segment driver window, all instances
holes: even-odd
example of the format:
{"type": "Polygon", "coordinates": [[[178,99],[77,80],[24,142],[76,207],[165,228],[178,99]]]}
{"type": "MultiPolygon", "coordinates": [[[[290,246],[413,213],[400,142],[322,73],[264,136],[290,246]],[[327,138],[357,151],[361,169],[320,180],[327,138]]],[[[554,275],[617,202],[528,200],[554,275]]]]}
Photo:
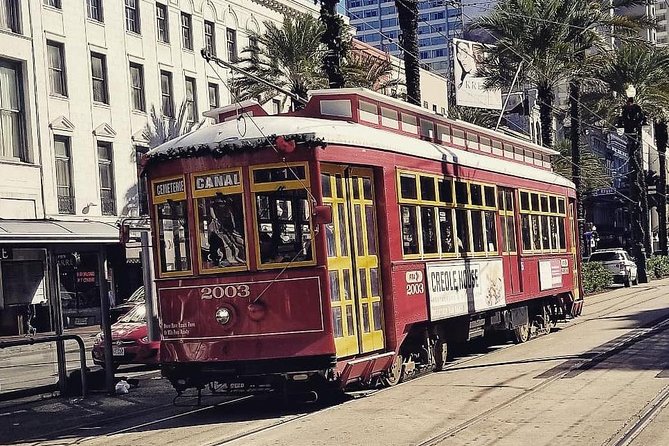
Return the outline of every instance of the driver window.
{"type": "Polygon", "coordinates": [[[311,221],[311,209],[307,189],[309,183],[306,165],[299,164],[268,168],[253,169],[253,181],[256,227],[258,232],[259,248],[259,265],[269,267],[273,265],[280,265],[309,262],[313,262],[313,241],[311,221]]]}

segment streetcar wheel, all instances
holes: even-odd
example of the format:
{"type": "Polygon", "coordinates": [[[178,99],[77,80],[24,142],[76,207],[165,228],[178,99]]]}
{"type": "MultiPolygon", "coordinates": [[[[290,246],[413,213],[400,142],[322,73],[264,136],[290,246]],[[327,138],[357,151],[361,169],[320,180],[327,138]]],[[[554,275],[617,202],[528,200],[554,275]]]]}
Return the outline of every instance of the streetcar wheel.
{"type": "Polygon", "coordinates": [[[437,341],[434,347],[435,366],[434,369],[436,371],[441,371],[445,369],[447,364],[448,350],[448,346],[447,342],[443,341],[437,341]]]}
{"type": "Polygon", "coordinates": [[[527,342],[530,338],[530,327],[529,322],[516,327],[513,330],[514,338],[514,342],[518,344],[527,342]]]}
{"type": "Polygon", "coordinates": [[[396,355],[390,368],[386,372],[383,376],[382,381],[386,386],[390,387],[395,385],[401,382],[403,378],[403,357],[399,354],[396,355]]]}

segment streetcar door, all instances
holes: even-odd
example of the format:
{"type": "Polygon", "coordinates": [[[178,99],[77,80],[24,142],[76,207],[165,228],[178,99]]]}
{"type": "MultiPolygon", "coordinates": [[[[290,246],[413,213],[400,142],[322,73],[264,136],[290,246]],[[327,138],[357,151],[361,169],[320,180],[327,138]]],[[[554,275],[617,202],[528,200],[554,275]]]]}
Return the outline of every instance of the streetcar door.
{"type": "Polygon", "coordinates": [[[503,257],[503,264],[506,290],[507,289],[511,295],[519,293],[522,291],[521,285],[520,268],[517,245],[517,239],[515,219],[516,206],[514,189],[498,187],[498,206],[500,217],[500,225],[502,238],[501,249],[503,257]]]}
{"type": "Polygon", "coordinates": [[[379,260],[373,173],[371,169],[353,168],[347,170],[346,177],[349,188],[349,215],[352,222],[353,271],[357,273],[353,276],[358,304],[357,308],[360,316],[358,320],[358,328],[360,335],[360,348],[362,353],[381,349],[385,346],[382,325],[382,293],[380,279],[379,260]]]}
{"type": "Polygon", "coordinates": [[[337,357],[343,357],[380,349],[384,346],[381,317],[381,293],[378,252],[378,246],[372,171],[367,169],[352,169],[330,165],[321,165],[321,176],[324,204],[332,206],[332,223],[326,226],[326,235],[333,328],[337,357]]]}

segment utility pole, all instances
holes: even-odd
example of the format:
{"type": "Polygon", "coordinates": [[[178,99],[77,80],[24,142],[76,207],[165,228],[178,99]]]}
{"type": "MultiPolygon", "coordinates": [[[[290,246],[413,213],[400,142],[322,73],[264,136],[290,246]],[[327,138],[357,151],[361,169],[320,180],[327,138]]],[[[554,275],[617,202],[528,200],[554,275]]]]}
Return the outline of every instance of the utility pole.
{"type": "Polygon", "coordinates": [[[643,166],[641,139],[642,126],[647,122],[640,105],[634,103],[634,98],[636,91],[632,85],[627,90],[628,98],[619,121],[623,128],[627,137],[627,149],[629,158],[630,198],[630,218],[633,254],[637,267],[639,283],[647,283],[645,239],[648,228],[644,224],[643,211],[642,201],[644,194],[643,185],[645,181],[643,166]]]}
{"type": "Polygon", "coordinates": [[[668,254],[667,239],[667,211],[666,188],[666,150],[668,139],[667,124],[666,120],[662,119],[654,124],[659,161],[659,183],[657,187],[658,203],[658,212],[659,226],[658,230],[659,246],[661,255],[665,256],[668,254]]]}

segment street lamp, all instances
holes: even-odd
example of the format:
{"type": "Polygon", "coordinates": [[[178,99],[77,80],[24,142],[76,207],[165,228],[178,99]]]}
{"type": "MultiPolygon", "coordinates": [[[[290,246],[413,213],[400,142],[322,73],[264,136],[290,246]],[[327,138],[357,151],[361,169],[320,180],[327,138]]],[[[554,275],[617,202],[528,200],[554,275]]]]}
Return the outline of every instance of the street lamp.
{"type": "Polygon", "coordinates": [[[647,283],[646,264],[646,255],[644,244],[648,225],[644,223],[647,219],[648,205],[645,187],[645,177],[643,169],[643,163],[641,146],[642,126],[647,124],[645,116],[640,106],[635,103],[636,89],[633,85],[628,85],[625,91],[627,100],[619,119],[617,127],[622,127],[627,137],[627,148],[629,160],[630,209],[632,253],[637,265],[637,275],[639,283],[647,283]],[[644,218],[644,211],[647,216],[644,218]]]}

